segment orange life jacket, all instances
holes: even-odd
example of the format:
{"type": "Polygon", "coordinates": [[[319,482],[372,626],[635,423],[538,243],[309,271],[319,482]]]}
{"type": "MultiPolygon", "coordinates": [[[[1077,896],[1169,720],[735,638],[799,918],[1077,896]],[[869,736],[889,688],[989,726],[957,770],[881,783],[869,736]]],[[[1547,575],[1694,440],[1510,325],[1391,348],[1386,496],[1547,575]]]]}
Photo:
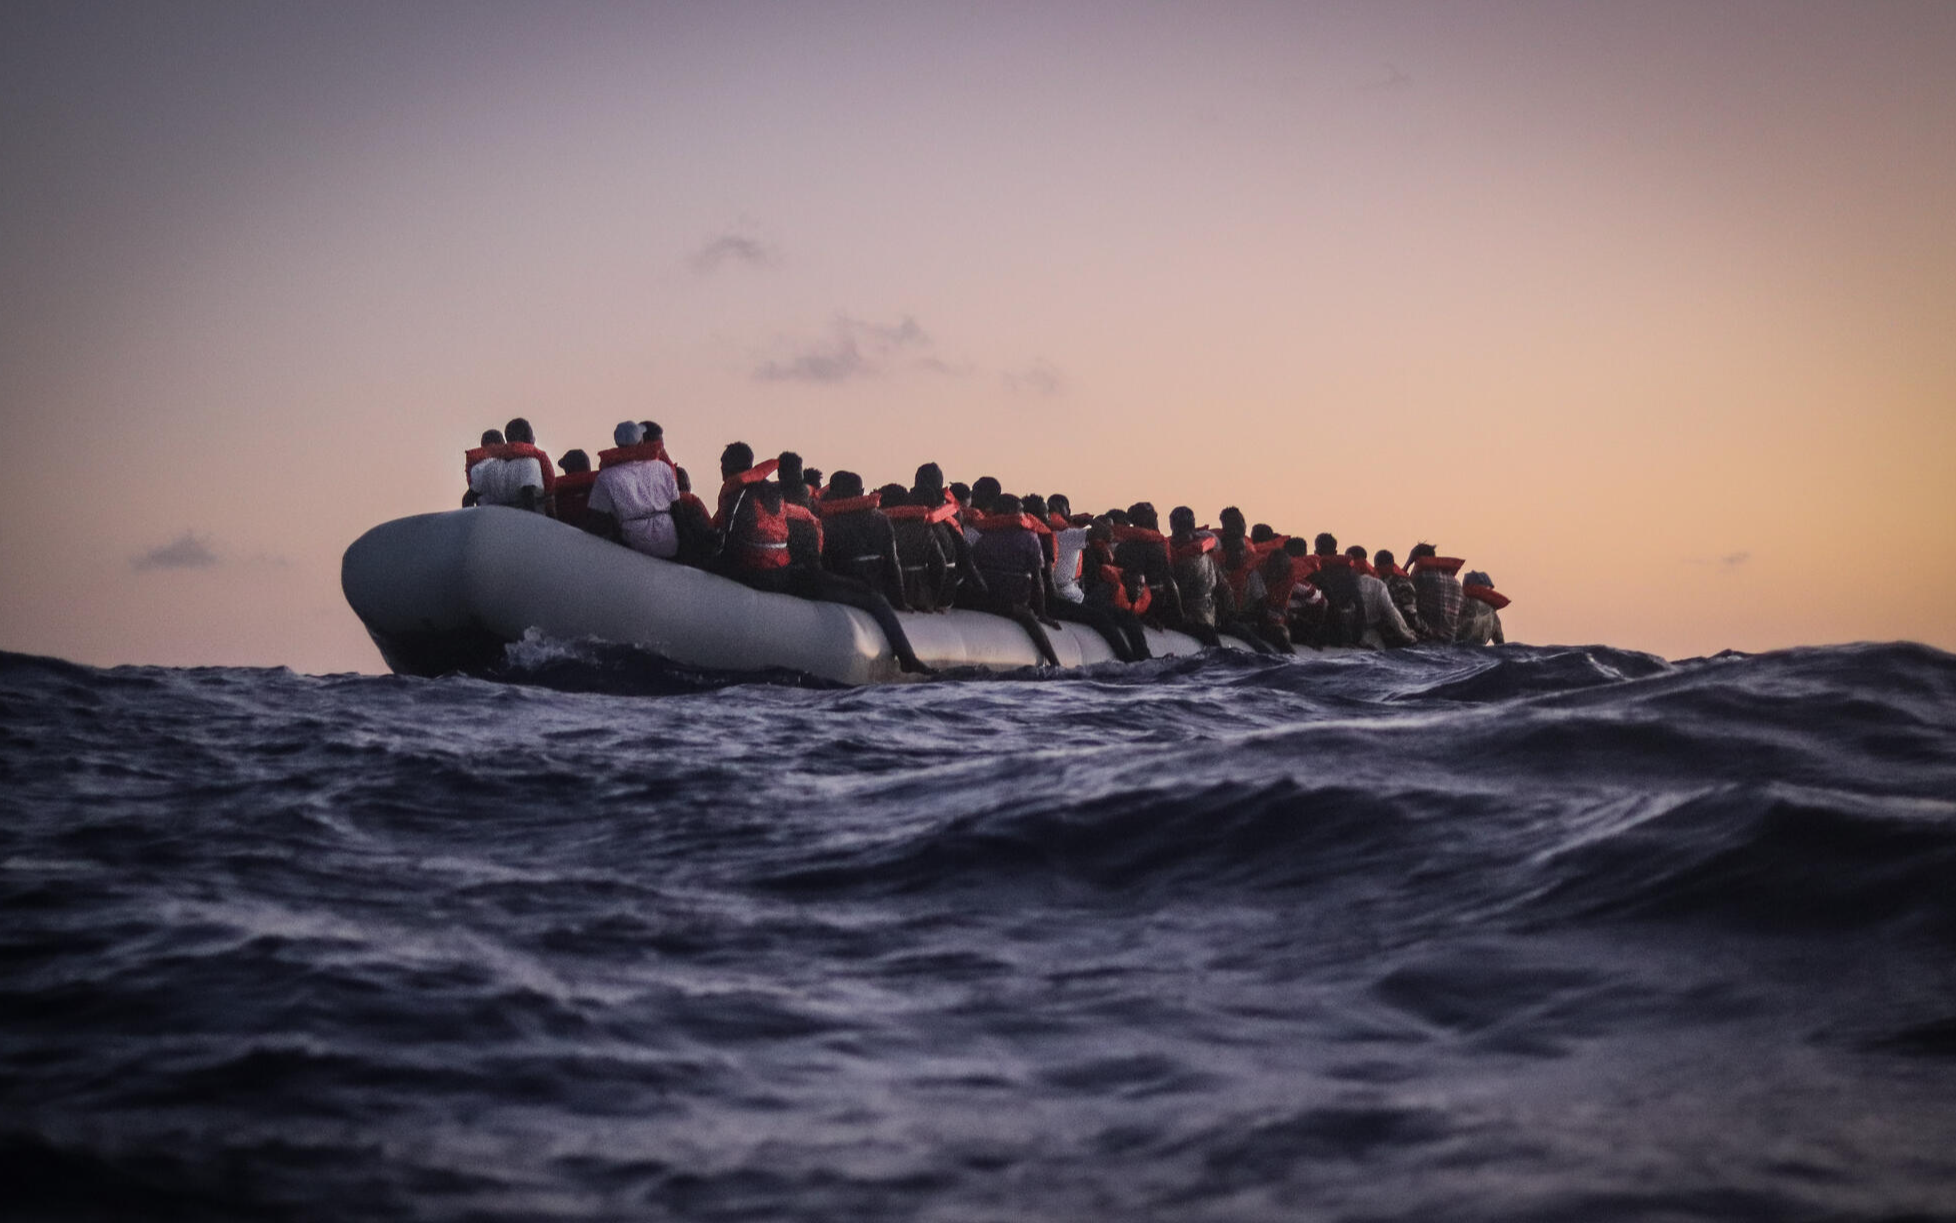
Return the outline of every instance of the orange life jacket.
{"type": "Polygon", "coordinates": [[[1175,561],[1191,560],[1203,554],[1215,551],[1220,543],[1213,534],[1195,534],[1187,543],[1176,545],[1171,544],[1171,559],[1175,561]]]}
{"type": "Polygon", "coordinates": [[[857,497],[845,498],[824,497],[817,501],[817,512],[824,518],[837,515],[880,508],[881,500],[880,492],[872,492],[857,497]]]}
{"type": "Polygon", "coordinates": [[[465,477],[469,475],[475,466],[488,459],[512,459],[533,458],[539,461],[544,494],[554,493],[556,477],[552,461],[544,451],[529,443],[500,443],[465,450],[465,477]]]}
{"type": "Polygon", "coordinates": [[[1467,584],[1462,587],[1464,596],[1475,599],[1498,611],[1508,606],[1511,600],[1491,587],[1474,584],[1467,584]]]}
{"type": "Polygon", "coordinates": [[[768,460],[725,479],[720,491],[717,508],[711,524],[717,529],[726,527],[726,518],[739,494],[742,490],[771,476],[778,467],[778,460],[768,460]]]}
{"type": "Polygon", "coordinates": [[[588,514],[588,500],[596,478],[596,472],[567,472],[558,476],[555,482],[555,518],[573,525],[581,525],[588,514]]]}
{"type": "Polygon", "coordinates": [[[666,452],[662,441],[654,441],[602,450],[598,454],[599,470],[634,462],[655,461],[664,462],[676,472],[676,465],[666,452]]]}
{"type": "Polygon", "coordinates": [[[1157,544],[1161,549],[1164,557],[1172,566],[1173,554],[1169,539],[1156,530],[1115,523],[1111,525],[1112,537],[1116,543],[1132,540],[1140,540],[1157,544]]]}
{"type": "Polygon", "coordinates": [[[1023,513],[1011,516],[988,515],[973,513],[967,521],[970,527],[981,532],[1002,530],[1023,529],[1047,536],[1051,535],[1051,528],[1031,515],[1023,513]]]}
{"type": "Polygon", "coordinates": [[[769,511],[758,498],[750,498],[748,511],[751,515],[746,533],[735,543],[735,560],[743,569],[768,570],[786,568],[790,561],[788,549],[788,527],[789,511],[801,508],[784,502],[778,511],[769,511]]]}
{"type": "Polygon", "coordinates": [[[909,505],[893,507],[883,511],[891,520],[923,520],[933,524],[947,522],[957,514],[958,508],[954,501],[932,507],[909,505]]]}
{"type": "Polygon", "coordinates": [[[1450,575],[1456,573],[1465,564],[1462,558],[1442,557],[1423,557],[1413,562],[1409,572],[1413,576],[1430,569],[1450,575]]]}

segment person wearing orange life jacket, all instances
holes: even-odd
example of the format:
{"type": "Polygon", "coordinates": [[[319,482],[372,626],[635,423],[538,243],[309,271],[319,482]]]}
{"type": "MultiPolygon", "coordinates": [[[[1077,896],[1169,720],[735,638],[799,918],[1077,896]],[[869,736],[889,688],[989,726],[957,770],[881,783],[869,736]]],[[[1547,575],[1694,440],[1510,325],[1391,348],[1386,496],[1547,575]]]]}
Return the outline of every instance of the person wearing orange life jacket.
{"type": "Polygon", "coordinates": [[[679,538],[671,510],[679,495],[675,471],[657,443],[645,444],[640,424],[625,420],[614,428],[614,448],[600,452],[598,472],[586,507],[596,532],[643,554],[670,560],[679,554],[679,538]]]}
{"type": "MultiPolygon", "coordinates": [[[[975,565],[985,578],[987,593],[973,602],[974,609],[1012,619],[1026,632],[1043,660],[1053,667],[1061,665],[1042,624],[1045,617],[1046,556],[1017,496],[1002,493],[990,498],[990,514],[975,515],[967,529],[978,537],[971,547],[975,565]]],[[[979,491],[974,486],[974,505],[979,491]]]]}
{"type": "Polygon", "coordinates": [[[1087,546],[1083,555],[1082,584],[1085,608],[1096,610],[1115,630],[1114,635],[1102,632],[1120,660],[1130,662],[1146,660],[1152,656],[1140,616],[1146,612],[1152,600],[1152,593],[1139,577],[1125,573],[1115,560],[1114,524],[1109,517],[1102,516],[1090,520],[1087,546]]]}
{"type": "Polygon", "coordinates": [[[555,472],[549,456],[535,445],[533,432],[528,421],[519,417],[508,422],[503,431],[505,439],[501,444],[485,442],[484,446],[465,454],[465,469],[478,504],[507,506],[534,511],[545,510],[554,488],[555,472]]]}
{"type": "MultiPolygon", "coordinates": [[[[984,594],[985,584],[972,559],[970,544],[957,517],[964,504],[957,492],[963,485],[953,485],[947,491],[941,468],[934,462],[927,462],[917,467],[910,497],[911,505],[928,508],[943,551],[950,568],[950,580],[953,586],[953,601],[978,598],[984,594]],[[952,507],[948,517],[938,518],[939,506],[952,507]]],[[[969,489],[964,489],[964,496],[969,497],[969,489]]]]}
{"type": "Polygon", "coordinates": [[[950,516],[949,509],[941,500],[932,505],[915,505],[904,486],[892,483],[879,490],[879,508],[891,528],[906,602],[913,611],[938,613],[949,609],[955,589],[955,579],[938,524],[950,516]]]}
{"type": "Polygon", "coordinates": [[[1194,511],[1185,505],[1171,509],[1169,545],[1171,564],[1171,578],[1177,590],[1182,613],[1181,630],[1212,648],[1221,645],[1217,630],[1218,624],[1233,618],[1230,593],[1223,581],[1215,559],[1217,540],[1213,533],[1196,531],[1194,511]]]}
{"type": "Polygon", "coordinates": [[[592,530],[593,519],[588,510],[588,501],[597,473],[592,470],[589,456],[581,449],[571,449],[562,455],[553,498],[553,516],[565,524],[580,530],[592,530]]]}
{"type": "Polygon", "coordinates": [[[1061,599],[1077,605],[1084,603],[1085,595],[1082,585],[1083,559],[1087,544],[1087,519],[1083,516],[1075,521],[1069,499],[1063,494],[1055,493],[1046,498],[1048,520],[1053,532],[1054,558],[1052,573],[1055,594],[1061,599]]]}
{"type": "Polygon", "coordinates": [[[1140,578],[1151,592],[1150,609],[1144,618],[1162,627],[1181,628],[1185,618],[1178,589],[1173,578],[1169,540],[1159,532],[1159,518],[1151,502],[1142,501],[1129,506],[1126,512],[1127,523],[1112,526],[1115,561],[1127,575],[1140,578]]]}
{"type": "Polygon", "coordinates": [[[837,470],[831,480],[828,492],[815,507],[823,523],[823,564],[829,571],[858,580],[882,594],[895,609],[910,611],[893,525],[881,510],[882,493],[865,493],[858,473],[837,470]]]}
{"type": "Polygon", "coordinates": [[[1505,637],[1498,612],[1511,601],[1495,589],[1491,578],[1484,570],[1467,573],[1462,583],[1464,597],[1455,635],[1456,644],[1481,646],[1505,644],[1505,637]]]}
{"type": "Polygon", "coordinates": [[[814,512],[811,490],[806,485],[801,457],[790,450],[781,454],[776,461],[776,478],[784,502],[790,506],[790,551],[792,563],[818,569],[823,566],[823,530],[821,522],[814,512]]]}
{"type": "Polygon", "coordinates": [[[1292,653],[1294,641],[1291,631],[1293,604],[1301,589],[1315,591],[1295,578],[1290,556],[1281,549],[1273,549],[1265,553],[1246,583],[1243,617],[1259,637],[1280,653],[1292,653]]]}
{"type": "Polygon", "coordinates": [[[1103,606],[1087,603],[1080,583],[1088,531],[1085,525],[1074,525],[1069,516],[1070,504],[1063,495],[1056,495],[1050,500],[1031,493],[1020,501],[1025,511],[1042,529],[1036,532],[1048,563],[1042,578],[1045,583],[1045,614],[1055,620],[1080,624],[1092,629],[1107,642],[1117,660],[1134,661],[1132,647],[1124,628],[1103,606]]]}
{"type": "Polygon", "coordinates": [[[1357,580],[1358,574],[1349,556],[1340,552],[1335,536],[1326,531],[1316,536],[1313,571],[1304,578],[1325,596],[1327,611],[1318,644],[1336,647],[1356,647],[1361,643],[1365,629],[1365,612],[1357,580]]]}
{"type": "Polygon", "coordinates": [[[772,460],[756,465],[751,447],[737,440],[723,448],[720,465],[723,482],[719,492],[716,508],[711,524],[716,531],[723,532],[728,528],[734,507],[746,490],[774,473],[778,463],[772,460]]]}
{"type": "Polygon", "coordinates": [[[1417,591],[1409,574],[1397,564],[1395,556],[1391,551],[1381,549],[1374,554],[1373,565],[1377,574],[1385,584],[1396,610],[1416,641],[1426,640],[1418,614],[1417,591]]]}
{"type": "Polygon", "coordinates": [[[1420,617],[1426,641],[1451,645],[1457,633],[1459,615],[1464,595],[1457,574],[1464,562],[1457,558],[1439,557],[1433,544],[1420,542],[1409,552],[1408,569],[1416,589],[1420,617]]]}
{"type": "Polygon", "coordinates": [[[471,485],[463,494],[461,504],[463,508],[473,507],[480,499],[480,494],[474,484],[474,470],[476,466],[486,461],[492,448],[504,445],[505,439],[501,430],[492,428],[482,432],[479,447],[465,451],[465,478],[471,485]]]}

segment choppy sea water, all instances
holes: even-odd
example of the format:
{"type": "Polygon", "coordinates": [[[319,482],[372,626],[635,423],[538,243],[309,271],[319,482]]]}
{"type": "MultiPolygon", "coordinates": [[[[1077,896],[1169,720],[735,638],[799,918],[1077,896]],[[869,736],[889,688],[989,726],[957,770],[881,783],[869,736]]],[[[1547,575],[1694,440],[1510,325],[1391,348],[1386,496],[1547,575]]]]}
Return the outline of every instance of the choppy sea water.
{"type": "Polygon", "coordinates": [[[1290,662],[1235,654],[1043,679],[955,680],[864,690],[707,683],[622,650],[518,646],[502,682],[86,666],[0,654],[0,1213],[12,1218],[1797,1220],[1956,1219],[1956,656],[1910,645],[1823,648],[1676,663],[1605,649],[1427,650],[1290,662]]]}

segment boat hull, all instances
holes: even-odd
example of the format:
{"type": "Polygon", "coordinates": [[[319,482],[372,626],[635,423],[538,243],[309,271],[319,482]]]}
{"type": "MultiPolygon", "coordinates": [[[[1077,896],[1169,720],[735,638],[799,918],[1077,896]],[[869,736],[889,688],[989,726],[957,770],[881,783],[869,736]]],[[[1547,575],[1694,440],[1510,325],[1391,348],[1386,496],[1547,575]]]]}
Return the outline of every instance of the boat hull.
{"type": "MultiPolygon", "coordinates": [[[[500,507],[478,507],[407,517],[376,526],[349,546],[342,563],[342,590],[393,671],[404,674],[482,673],[502,661],[504,648],[533,630],[557,639],[596,639],[639,646],[674,662],[706,670],[733,672],[792,671],[850,685],[905,679],[873,617],[855,608],[762,592],[707,572],[643,555],[538,514],[500,507]]],[[[1032,642],[1020,626],[999,616],[955,609],[939,614],[897,613],[919,658],[934,668],[1018,669],[1042,662],[1032,642]]],[[[1075,667],[1110,661],[1115,657],[1101,636],[1084,626],[1065,624],[1047,632],[1062,666],[1075,667]]],[[[1203,646],[1187,634],[1148,630],[1149,644],[1157,656],[1197,653],[1203,646]]]]}

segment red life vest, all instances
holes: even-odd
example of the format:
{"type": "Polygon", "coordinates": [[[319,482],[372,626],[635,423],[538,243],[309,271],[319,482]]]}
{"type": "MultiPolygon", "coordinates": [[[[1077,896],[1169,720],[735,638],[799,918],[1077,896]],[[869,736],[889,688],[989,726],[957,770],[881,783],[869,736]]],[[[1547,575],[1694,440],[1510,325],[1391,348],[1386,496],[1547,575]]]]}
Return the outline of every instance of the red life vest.
{"type": "Polygon", "coordinates": [[[881,498],[879,491],[849,498],[823,498],[817,501],[817,510],[820,516],[824,518],[837,515],[880,508],[881,498]]]}
{"type": "Polygon", "coordinates": [[[1417,575],[1429,569],[1451,575],[1456,573],[1464,564],[1464,559],[1447,557],[1423,557],[1413,562],[1410,571],[1410,575],[1417,575]]]}
{"type": "Polygon", "coordinates": [[[1346,559],[1342,557],[1332,558],[1313,555],[1291,557],[1292,581],[1304,581],[1324,568],[1323,562],[1334,560],[1342,561],[1346,559]]]}
{"type": "Polygon", "coordinates": [[[1174,559],[1169,539],[1156,530],[1128,525],[1126,526],[1117,523],[1111,525],[1112,537],[1116,543],[1132,540],[1140,540],[1157,544],[1161,548],[1164,558],[1172,565],[1174,559]]]}
{"type": "Polygon", "coordinates": [[[551,459],[544,451],[529,443],[501,443],[465,450],[465,477],[471,473],[474,466],[488,459],[515,459],[532,458],[538,460],[545,494],[554,493],[556,476],[551,459]]]}
{"type": "Polygon", "coordinates": [[[596,478],[596,472],[566,472],[557,477],[555,484],[555,518],[572,525],[581,526],[588,516],[588,500],[596,478]]]}
{"type": "Polygon", "coordinates": [[[1031,515],[1023,513],[1011,516],[986,515],[974,513],[967,520],[970,527],[981,532],[1022,529],[1049,536],[1052,530],[1031,515]]]}
{"type": "Polygon", "coordinates": [[[749,485],[760,482],[773,474],[778,466],[778,460],[769,460],[729,477],[724,481],[719,495],[717,508],[712,523],[717,529],[727,526],[725,519],[740,492],[749,485]]]}
{"type": "Polygon", "coordinates": [[[676,465],[668,455],[661,441],[638,443],[634,445],[601,450],[598,456],[600,470],[633,462],[658,461],[665,463],[677,473],[676,465]]]}
{"type": "Polygon", "coordinates": [[[1171,546],[1171,560],[1178,561],[1191,560],[1205,553],[1216,551],[1219,545],[1217,538],[1212,534],[1195,534],[1187,543],[1171,546]]]}
{"type": "Polygon", "coordinates": [[[1395,564],[1382,571],[1373,570],[1374,575],[1382,578],[1399,577],[1407,577],[1411,576],[1401,567],[1395,564]]]}
{"type": "Polygon", "coordinates": [[[736,545],[736,560],[745,569],[768,570],[786,568],[790,560],[788,548],[788,527],[789,511],[801,509],[785,502],[779,511],[769,511],[758,498],[749,498],[749,529],[736,545]]]}
{"type": "Polygon", "coordinates": [[[1475,599],[1498,611],[1508,606],[1511,600],[1491,587],[1474,584],[1463,585],[1463,592],[1466,597],[1475,599]]]}
{"type": "Polygon", "coordinates": [[[813,511],[796,503],[784,501],[783,510],[785,517],[790,520],[803,522],[812,527],[814,534],[814,552],[818,559],[823,548],[823,531],[820,519],[813,511]]]}
{"type": "Polygon", "coordinates": [[[887,517],[893,520],[922,520],[933,524],[947,522],[956,515],[959,510],[954,501],[933,507],[910,505],[892,507],[883,511],[887,517]]]}
{"type": "Polygon", "coordinates": [[[708,518],[708,512],[702,499],[692,492],[683,492],[679,494],[678,503],[686,504],[696,510],[701,519],[708,518]]]}

